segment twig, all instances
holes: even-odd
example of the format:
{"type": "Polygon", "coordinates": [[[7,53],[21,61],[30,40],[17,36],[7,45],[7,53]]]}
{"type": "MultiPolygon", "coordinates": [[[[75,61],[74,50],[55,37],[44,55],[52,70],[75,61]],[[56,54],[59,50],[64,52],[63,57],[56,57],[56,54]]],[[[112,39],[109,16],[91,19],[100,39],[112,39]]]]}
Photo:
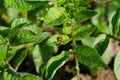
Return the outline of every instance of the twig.
{"type": "Polygon", "coordinates": [[[80,80],[79,75],[80,74],[79,71],[80,71],[79,64],[78,60],[75,58],[76,66],[77,78],[77,80],[80,80]]]}

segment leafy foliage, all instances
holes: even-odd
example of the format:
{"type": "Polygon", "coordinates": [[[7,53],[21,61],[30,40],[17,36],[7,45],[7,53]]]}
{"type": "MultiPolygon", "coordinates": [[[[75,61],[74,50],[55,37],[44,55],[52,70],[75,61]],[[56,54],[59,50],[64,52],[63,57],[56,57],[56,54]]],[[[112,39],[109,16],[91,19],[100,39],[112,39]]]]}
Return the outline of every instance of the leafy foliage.
{"type": "MultiPolygon", "coordinates": [[[[120,15],[119,0],[113,0],[115,1],[109,0],[0,0],[0,80],[44,80],[42,79],[49,80],[54,80],[55,75],[56,75],[58,70],[61,69],[67,74],[69,72],[73,75],[67,79],[63,80],[79,80],[80,68],[82,69],[81,64],[94,68],[97,70],[100,68],[108,68],[108,66],[104,63],[105,59],[101,59],[101,56],[107,51],[109,47],[110,39],[111,38],[119,42],[120,42],[119,34],[120,20],[120,15]],[[24,67],[28,73],[24,72],[24,67]],[[66,66],[68,67],[69,70],[66,70],[66,66]],[[37,75],[32,75],[35,73],[37,75]],[[111,34],[110,32],[111,29],[111,34]],[[27,65],[27,70],[26,68],[27,65]]],[[[115,59],[114,70],[117,78],[119,79],[119,74],[118,70],[119,66],[119,52],[115,59]]],[[[60,74],[59,79],[56,80],[61,80],[64,79],[60,77],[66,74],[60,74]]],[[[94,72],[89,68],[92,74],[94,72]]]]}

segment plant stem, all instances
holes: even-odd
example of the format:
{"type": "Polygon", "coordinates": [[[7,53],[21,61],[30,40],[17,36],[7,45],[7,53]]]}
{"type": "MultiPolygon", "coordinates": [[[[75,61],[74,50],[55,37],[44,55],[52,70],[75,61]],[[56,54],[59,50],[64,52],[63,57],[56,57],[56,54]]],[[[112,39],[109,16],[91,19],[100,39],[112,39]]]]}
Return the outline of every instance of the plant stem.
{"type": "MultiPolygon", "coordinates": [[[[72,32],[72,46],[74,47],[76,44],[76,40],[75,40],[73,35],[74,31],[74,28],[77,23],[76,23],[74,19],[71,20],[72,32]]],[[[75,60],[76,66],[75,65],[76,68],[77,80],[80,80],[79,76],[80,72],[79,63],[76,57],[75,56],[75,60]]],[[[74,52],[73,51],[73,53],[74,53],[74,52]]]]}
{"type": "Polygon", "coordinates": [[[107,36],[120,42],[120,38],[109,34],[106,34],[107,36]]]}
{"type": "Polygon", "coordinates": [[[79,73],[80,75],[79,71],[80,73],[79,63],[77,59],[75,57],[76,66],[77,78],[77,80],[81,80],[79,78],[79,73]]]}
{"type": "Polygon", "coordinates": [[[113,35],[101,32],[99,33],[104,34],[105,34],[109,37],[120,42],[120,38],[113,35]]]}

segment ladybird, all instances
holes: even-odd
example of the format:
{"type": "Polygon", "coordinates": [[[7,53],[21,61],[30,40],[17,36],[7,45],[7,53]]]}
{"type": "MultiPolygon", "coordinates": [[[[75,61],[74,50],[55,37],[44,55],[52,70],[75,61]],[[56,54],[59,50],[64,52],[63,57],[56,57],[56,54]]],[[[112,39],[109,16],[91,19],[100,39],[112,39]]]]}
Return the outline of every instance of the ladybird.
{"type": "Polygon", "coordinates": [[[63,39],[62,37],[57,37],[57,39],[60,43],[63,39]]]}

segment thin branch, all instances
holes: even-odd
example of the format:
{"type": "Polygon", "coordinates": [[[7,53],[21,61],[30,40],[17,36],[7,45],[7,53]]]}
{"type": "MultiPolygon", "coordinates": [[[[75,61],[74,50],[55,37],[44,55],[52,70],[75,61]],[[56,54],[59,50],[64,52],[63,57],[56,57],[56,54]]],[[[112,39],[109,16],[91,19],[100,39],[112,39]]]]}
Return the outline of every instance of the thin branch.
{"type": "Polygon", "coordinates": [[[100,32],[101,34],[105,34],[109,37],[120,42],[120,38],[110,34],[106,33],[100,32]]]}
{"type": "Polygon", "coordinates": [[[77,80],[80,80],[79,75],[80,74],[79,71],[80,73],[79,63],[77,59],[75,57],[76,66],[77,78],[77,80]]]}
{"type": "Polygon", "coordinates": [[[107,36],[120,42],[120,38],[109,34],[106,34],[107,36]]]}

